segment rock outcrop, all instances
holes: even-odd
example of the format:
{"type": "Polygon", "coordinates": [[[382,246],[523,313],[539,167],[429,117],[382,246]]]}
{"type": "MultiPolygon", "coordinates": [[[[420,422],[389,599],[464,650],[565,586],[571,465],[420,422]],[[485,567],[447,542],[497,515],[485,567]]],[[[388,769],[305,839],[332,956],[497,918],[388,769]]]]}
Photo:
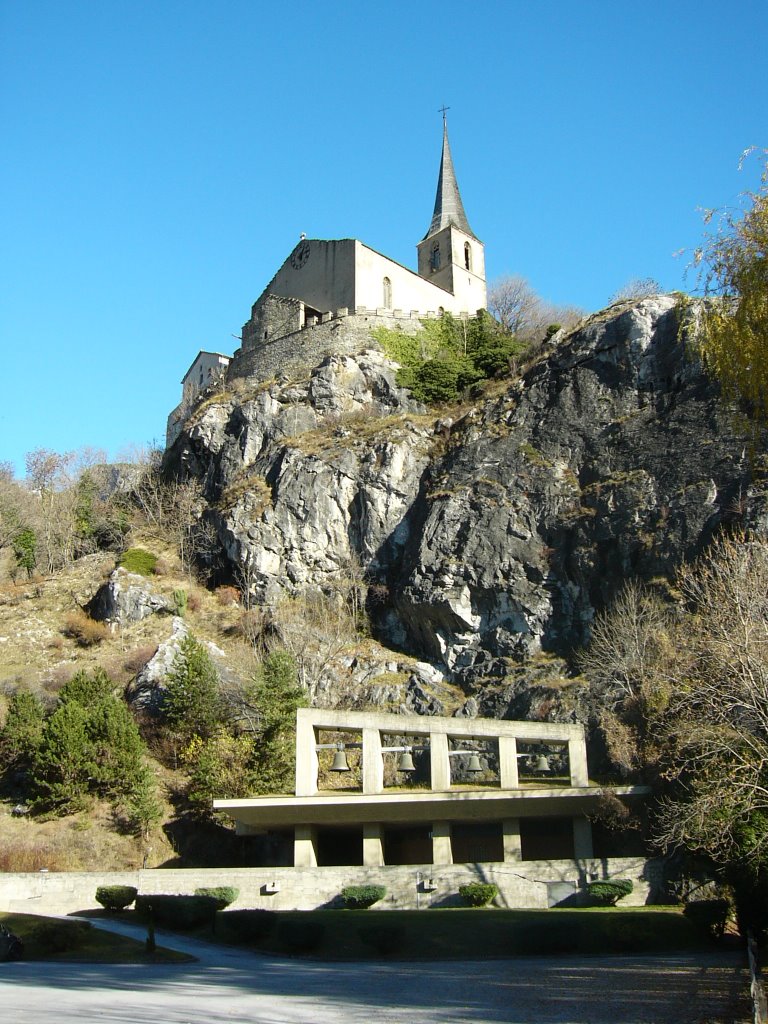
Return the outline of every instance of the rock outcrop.
{"type": "Polygon", "coordinates": [[[151,586],[143,576],[129,572],[122,568],[118,568],[110,574],[109,579],[98,590],[87,606],[88,613],[95,619],[111,624],[122,625],[131,622],[137,622],[155,613],[171,613],[174,607],[167,599],[153,592],[151,586]]]}
{"type": "MultiPolygon", "coordinates": [[[[482,681],[507,678],[513,666],[544,650],[564,656],[587,638],[594,614],[608,603],[627,578],[668,579],[683,560],[696,556],[722,522],[750,512],[751,467],[732,413],[688,349],[680,302],[672,295],[616,305],[586,321],[518,379],[495,383],[475,405],[444,419],[428,414],[395,385],[395,366],[378,352],[329,357],[304,380],[255,384],[246,397],[220,397],[200,409],[168,456],[168,466],[202,480],[209,505],[205,516],[216,531],[236,578],[261,602],[314,587],[333,592],[340,580],[366,578],[373,627],[383,641],[438,664],[470,694],[482,681]]],[[[511,692],[499,697],[497,713],[518,715],[517,697],[511,692]]]]}

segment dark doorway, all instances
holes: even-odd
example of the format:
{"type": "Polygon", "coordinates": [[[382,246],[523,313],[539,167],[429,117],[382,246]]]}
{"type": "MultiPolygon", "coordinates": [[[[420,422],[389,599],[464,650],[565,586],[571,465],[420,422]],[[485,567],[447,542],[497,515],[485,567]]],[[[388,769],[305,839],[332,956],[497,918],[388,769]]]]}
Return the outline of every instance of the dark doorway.
{"type": "Polygon", "coordinates": [[[454,863],[499,862],[504,859],[502,826],[500,822],[463,824],[455,823],[451,825],[451,843],[452,855],[454,863]]]}
{"type": "Polygon", "coordinates": [[[386,865],[421,864],[431,864],[433,859],[431,833],[430,826],[425,825],[397,828],[387,828],[384,832],[384,861],[386,865]]]}
{"type": "Polygon", "coordinates": [[[316,850],[318,866],[332,866],[363,865],[363,837],[361,828],[352,828],[348,829],[340,828],[318,828],[316,838],[316,850]]]}
{"type": "Polygon", "coordinates": [[[574,859],[573,823],[571,818],[556,818],[520,818],[521,855],[523,860],[541,860],[574,859]]]}

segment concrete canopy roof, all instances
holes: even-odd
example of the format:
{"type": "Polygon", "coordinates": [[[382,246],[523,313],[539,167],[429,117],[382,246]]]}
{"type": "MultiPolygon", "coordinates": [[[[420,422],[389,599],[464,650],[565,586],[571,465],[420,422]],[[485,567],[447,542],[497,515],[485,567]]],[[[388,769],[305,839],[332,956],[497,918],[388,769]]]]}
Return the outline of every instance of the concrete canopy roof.
{"type": "MultiPolygon", "coordinates": [[[[428,821],[447,820],[464,822],[498,820],[506,818],[570,816],[592,812],[603,791],[600,787],[542,787],[524,787],[515,791],[490,788],[485,790],[469,789],[446,792],[420,791],[369,794],[333,791],[306,797],[280,796],[214,800],[214,809],[223,811],[250,830],[264,831],[301,825],[350,826],[373,822],[388,824],[413,824],[428,821]]],[[[639,797],[649,794],[649,788],[642,786],[612,787],[611,792],[623,797],[639,797]]]]}

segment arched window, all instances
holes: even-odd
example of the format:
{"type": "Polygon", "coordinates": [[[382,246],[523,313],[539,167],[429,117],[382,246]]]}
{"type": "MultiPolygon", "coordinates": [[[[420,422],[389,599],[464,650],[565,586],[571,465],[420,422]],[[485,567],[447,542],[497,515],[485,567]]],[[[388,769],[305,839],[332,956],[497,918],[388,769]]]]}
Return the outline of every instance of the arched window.
{"type": "Polygon", "coordinates": [[[383,277],[383,307],[386,309],[392,309],[392,285],[390,279],[387,277],[383,277]]]}
{"type": "Polygon", "coordinates": [[[468,271],[472,271],[471,248],[469,242],[465,242],[464,247],[464,251],[465,267],[468,271]]]}
{"type": "Polygon", "coordinates": [[[432,270],[435,271],[439,270],[441,261],[439,242],[434,242],[431,252],[430,265],[432,270]]]}

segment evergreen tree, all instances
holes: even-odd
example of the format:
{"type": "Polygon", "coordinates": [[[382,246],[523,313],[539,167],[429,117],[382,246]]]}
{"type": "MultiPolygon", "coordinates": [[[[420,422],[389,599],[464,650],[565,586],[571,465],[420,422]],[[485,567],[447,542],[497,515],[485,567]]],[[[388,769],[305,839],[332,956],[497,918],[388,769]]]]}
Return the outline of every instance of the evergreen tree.
{"type": "Polygon", "coordinates": [[[81,809],[85,804],[91,778],[95,769],[93,746],[89,735],[88,724],[89,712],[74,700],[59,705],[45,723],[41,744],[34,759],[33,770],[33,782],[38,793],[37,804],[64,813],[81,809]]]}
{"type": "Polygon", "coordinates": [[[89,672],[82,668],[59,690],[58,705],[75,702],[86,708],[92,707],[100,701],[113,696],[115,687],[111,679],[102,668],[98,667],[89,672]]]}
{"type": "Polygon", "coordinates": [[[149,836],[152,829],[162,817],[162,808],[157,795],[157,785],[154,773],[148,766],[143,764],[125,800],[125,807],[129,823],[135,835],[146,840],[149,836]]]}
{"type": "Polygon", "coordinates": [[[296,663],[287,651],[274,651],[265,658],[249,695],[259,714],[260,728],[254,747],[250,776],[251,784],[257,793],[292,792],[294,784],[295,764],[295,727],[296,709],[307,704],[306,694],[297,681],[296,663]]]}
{"type": "Polygon", "coordinates": [[[219,676],[205,646],[189,633],[181,642],[178,653],[166,678],[166,692],[163,704],[163,713],[170,728],[187,744],[196,735],[206,740],[225,719],[225,711],[219,690],[219,676]]]}
{"type": "Polygon", "coordinates": [[[37,538],[35,532],[29,528],[24,528],[16,535],[13,541],[13,551],[17,568],[26,571],[28,576],[32,576],[37,564],[37,538]]]}
{"type": "Polygon", "coordinates": [[[103,796],[113,798],[130,791],[142,783],[145,768],[144,763],[145,746],[135,722],[129,710],[121,700],[110,695],[97,702],[88,714],[87,731],[91,746],[94,773],[89,781],[91,790],[103,796]]]}
{"type": "Polygon", "coordinates": [[[147,768],[144,762],[146,749],[136,724],[123,700],[114,694],[112,681],[103,670],[97,668],[93,672],[79,671],[60,691],[57,707],[44,724],[41,740],[33,761],[32,774],[38,805],[63,813],[81,808],[92,794],[115,801],[132,798],[148,785],[147,768]]]}
{"type": "Polygon", "coordinates": [[[10,699],[5,721],[0,737],[0,753],[4,767],[8,771],[24,771],[30,768],[42,741],[44,718],[44,709],[39,699],[29,691],[19,689],[10,699]]]}

